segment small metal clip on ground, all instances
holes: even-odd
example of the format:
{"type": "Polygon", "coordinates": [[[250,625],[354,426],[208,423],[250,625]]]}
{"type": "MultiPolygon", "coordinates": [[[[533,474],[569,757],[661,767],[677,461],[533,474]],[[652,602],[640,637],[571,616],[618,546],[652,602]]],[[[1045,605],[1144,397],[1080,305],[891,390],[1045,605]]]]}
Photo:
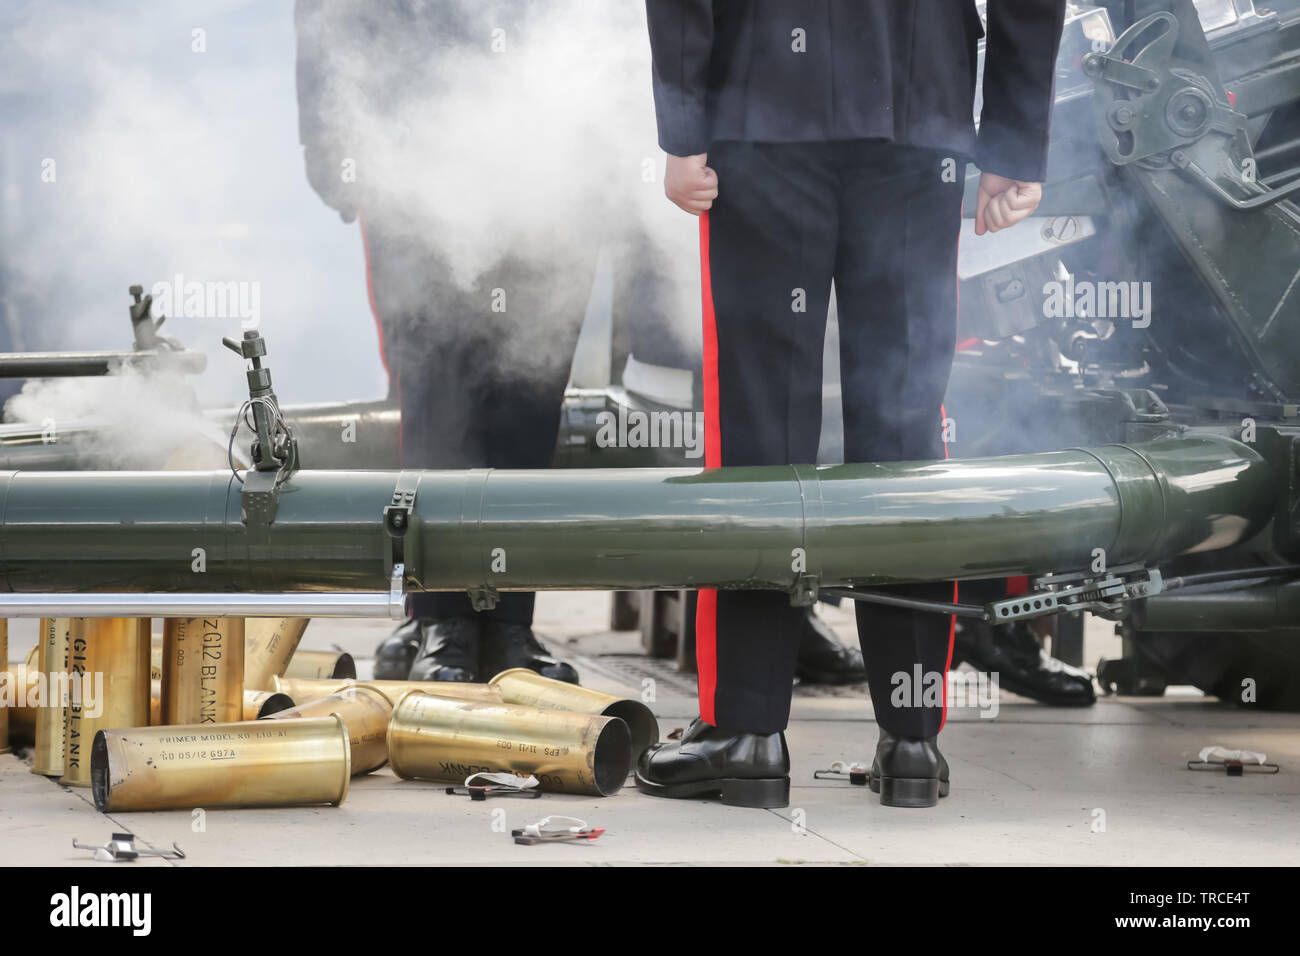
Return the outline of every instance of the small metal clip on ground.
{"type": "Polygon", "coordinates": [[[865,764],[858,762],[849,762],[838,760],[833,762],[829,768],[814,771],[814,779],[847,779],[851,785],[864,786],[869,782],[869,773],[865,764]]]}
{"type": "Polygon", "coordinates": [[[445,792],[450,795],[467,795],[474,801],[484,801],[490,796],[508,797],[513,796],[534,799],[542,796],[538,787],[540,782],[534,775],[522,776],[507,772],[480,772],[467,777],[462,787],[447,787],[445,792]]]}
{"type": "Polygon", "coordinates": [[[94,860],[105,862],[131,862],[141,857],[154,857],[169,860],[185,859],[185,853],[174,842],[171,850],[140,849],[136,846],[134,834],[129,833],[113,833],[109,842],[103,846],[98,846],[79,843],[75,838],[72,842],[74,848],[94,851],[94,860]]]}
{"type": "Polygon", "coordinates": [[[511,834],[516,844],[523,845],[535,845],[543,843],[561,843],[592,842],[605,833],[605,828],[590,827],[585,821],[572,817],[553,815],[544,818],[536,823],[512,830],[511,834]]]}
{"type": "Polygon", "coordinates": [[[1276,774],[1281,770],[1279,765],[1267,762],[1266,754],[1242,750],[1231,750],[1221,747],[1213,746],[1204,748],[1200,751],[1196,760],[1188,761],[1187,769],[1197,771],[1223,771],[1229,776],[1243,776],[1247,770],[1254,773],[1276,774]]]}

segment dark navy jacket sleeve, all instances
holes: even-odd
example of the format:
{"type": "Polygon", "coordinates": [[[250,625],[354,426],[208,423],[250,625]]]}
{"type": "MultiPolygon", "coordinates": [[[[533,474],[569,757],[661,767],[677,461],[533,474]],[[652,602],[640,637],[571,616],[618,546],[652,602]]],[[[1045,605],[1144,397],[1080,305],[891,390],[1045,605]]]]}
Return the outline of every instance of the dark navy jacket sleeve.
{"type": "Polygon", "coordinates": [[[1024,181],[1042,182],[1046,178],[1050,121],[1054,95],[1055,66],[1065,17],[1065,0],[989,0],[987,7],[988,21],[983,89],[983,106],[974,163],[982,170],[1024,181]]]}
{"type": "Polygon", "coordinates": [[[653,65],[653,88],[659,132],[659,144],[667,153],[680,156],[693,155],[707,151],[711,138],[708,110],[708,89],[714,33],[714,0],[646,0],[653,65]]]}

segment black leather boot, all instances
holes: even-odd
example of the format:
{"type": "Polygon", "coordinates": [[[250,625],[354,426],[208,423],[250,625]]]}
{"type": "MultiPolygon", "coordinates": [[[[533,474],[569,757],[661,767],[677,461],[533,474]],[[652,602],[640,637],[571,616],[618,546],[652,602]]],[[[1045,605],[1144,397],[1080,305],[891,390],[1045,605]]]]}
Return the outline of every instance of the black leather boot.
{"type": "Polygon", "coordinates": [[[455,617],[438,620],[424,619],[420,621],[421,641],[414,664],[410,668],[409,679],[415,681],[450,681],[473,682],[478,680],[478,660],[480,640],[480,621],[476,618],[455,617]]]}
{"type": "Polygon", "coordinates": [[[580,683],[578,674],[573,665],[550,656],[548,651],[537,639],[530,627],[522,624],[496,621],[489,617],[484,626],[484,642],[480,658],[485,679],[512,668],[527,668],[549,678],[574,684],[580,683]]]}
{"type": "Polygon", "coordinates": [[[1052,706],[1090,706],[1096,702],[1091,676],[1084,672],[1052,657],[1043,650],[1026,622],[995,626],[984,623],[959,620],[955,636],[952,667],[964,660],[977,670],[998,675],[999,688],[1052,706]]]}
{"type": "Polygon", "coordinates": [[[419,619],[412,618],[405,622],[379,644],[376,650],[373,677],[377,680],[407,680],[421,642],[421,623],[419,619]]]}
{"type": "Polygon", "coordinates": [[[696,718],[678,741],[660,744],[647,749],[638,760],[635,782],[641,792],[660,797],[683,798],[718,796],[725,805],[758,808],[776,808],[789,806],[789,753],[783,733],[767,734],[728,734],[696,718]]]}
{"type": "Polygon", "coordinates": [[[802,682],[813,684],[838,685],[866,681],[866,672],[860,648],[841,643],[826,623],[809,607],[805,611],[801,630],[796,673],[802,682]]]}
{"type": "Polygon", "coordinates": [[[935,806],[940,798],[949,794],[949,766],[937,747],[936,738],[902,738],[881,729],[870,776],[870,789],[880,795],[882,805],[898,807],[918,808],[935,806]]]}

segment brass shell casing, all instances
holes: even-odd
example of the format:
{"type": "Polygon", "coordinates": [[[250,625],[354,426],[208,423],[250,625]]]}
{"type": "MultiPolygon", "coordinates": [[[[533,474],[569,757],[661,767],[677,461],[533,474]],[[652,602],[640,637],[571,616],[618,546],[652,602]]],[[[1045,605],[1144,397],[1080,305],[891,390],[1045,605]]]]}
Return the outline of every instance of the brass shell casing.
{"type": "Polygon", "coordinates": [[[341,717],[268,722],[260,720],[217,725],[203,724],[147,728],[111,728],[97,732],[90,757],[93,798],[100,812],[147,810],[271,806],[339,805],[346,797],[350,778],[350,753],[347,728],[341,717]]]}
{"type": "Polygon", "coordinates": [[[357,675],[355,661],[349,653],[334,651],[315,651],[299,650],[294,653],[282,675],[289,678],[320,679],[355,679],[357,675]]]}
{"type": "Polygon", "coordinates": [[[271,691],[245,690],[243,696],[243,720],[249,721],[279,713],[294,706],[294,701],[286,694],[271,691]]]}
{"type": "Polygon", "coordinates": [[[489,703],[494,702],[503,702],[502,693],[499,689],[487,684],[462,682],[432,682],[375,680],[362,682],[348,679],[335,680],[281,677],[272,681],[275,689],[290,696],[298,704],[343,692],[362,683],[380,692],[395,706],[398,700],[406,693],[412,690],[419,690],[436,696],[489,703]]]}
{"type": "MultiPolygon", "coordinates": [[[[5,696],[0,696],[0,754],[11,752],[9,733],[9,725],[10,709],[5,700],[11,697],[16,700],[18,695],[18,688],[16,684],[6,690],[5,696]]],[[[0,670],[8,671],[9,667],[8,658],[8,619],[0,619],[0,670]]]]}
{"type": "MultiPolygon", "coordinates": [[[[275,692],[246,690],[243,694],[243,707],[241,720],[248,721],[259,719],[288,709],[294,706],[293,700],[285,694],[275,692]]],[[[152,683],[150,726],[164,726],[161,717],[161,682],[155,679],[152,683]]]]}
{"type": "Polygon", "coordinates": [[[542,790],[602,796],[612,795],[625,783],[630,767],[630,733],[622,719],[499,703],[482,703],[438,697],[414,690],[403,695],[395,707],[388,731],[388,750],[392,770],[400,777],[459,783],[476,772],[508,772],[537,775],[542,790]]]}
{"type": "Polygon", "coordinates": [[[160,724],[171,725],[228,723],[242,720],[244,709],[243,692],[244,684],[245,626],[244,618],[167,618],[163,626],[160,724]]]}
{"type": "Polygon", "coordinates": [[[39,679],[38,672],[29,669],[23,664],[9,664],[6,670],[0,670],[0,680],[10,682],[3,690],[6,699],[12,699],[15,706],[7,708],[8,730],[10,746],[21,746],[34,743],[35,725],[41,708],[31,704],[39,690],[36,685],[39,679]]]}
{"type": "Polygon", "coordinates": [[[526,705],[540,708],[621,718],[627,723],[631,737],[631,757],[633,764],[647,748],[659,741],[659,727],[653,712],[641,701],[620,697],[545,677],[528,668],[514,668],[497,674],[489,683],[501,690],[506,703],[526,705]]]}
{"type": "Polygon", "coordinates": [[[67,706],[64,771],[60,782],[70,786],[91,786],[90,748],[97,732],[107,728],[148,727],[150,715],[150,618],[75,618],[71,620],[69,642],[69,675],[84,675],[86,693],[79,695],[74,684],[72,699],[67,706]],[[102,698],[91,700],[95,688],[93,677],[102,673],[102,698]]]}
{"type": "Polygon", "coordinates": [[[343,719],[348,728],[351,756],[351,775],[357,776],[379,769],[387,763],[387,730],[393,707],[386,697],[377,690],[364,684],[358,684],[340,693],[316,699],[270,715],[266,719],[273,720],[336,715],[343,719]]]}
{"type": "Polygon", "coordinates": [[[272,678],[283,676],[309,622],[310,618],[248,618],[245,622],[245,688],[257,690],[273,690],[272,678]]]}
{"type": "MultiPolygon", "coordinates": [[[[44,699],[37,711],[35,721],[35,746],[32,772],[41,775],[58,777],[64,773],[64,750],[66,743],[67,708],[60,700],[44,699]]],[[[70,618],[42,618],[39,629],[37,666],[44,679],[46,697],[61,696],[62,682],[57,689],[51,684],[51,675],[67,675],[69,663],[70,618]]]]}

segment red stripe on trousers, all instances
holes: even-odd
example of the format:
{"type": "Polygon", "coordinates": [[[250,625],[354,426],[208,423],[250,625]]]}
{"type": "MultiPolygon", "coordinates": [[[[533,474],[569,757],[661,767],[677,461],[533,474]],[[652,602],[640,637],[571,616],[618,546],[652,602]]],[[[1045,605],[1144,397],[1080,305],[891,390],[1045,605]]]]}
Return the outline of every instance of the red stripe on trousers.
{"type": "MultiPolygon", "coordinates": [[[[701,214],[699,235],[701,272],[703,332],[703,396],[705,431],[705,468],[716,468],[721,466],[720,443],[718,360],[717,332],[711,282],[709,224],[709,214],[701,214]]],[[[716,726],[715,705],[717,673],[717,590],[700,590],[698,594],[696,617],[696,650],[700,717],[706,723],[716,726]]]]}
{"type": "MultiPolygon", "coordinates": [[[[944,671],[943,682],[943,712],[939,730],[941,731],[946,723],[947,709],[947,694],[948,672],[951,667],[955,638],[955,626],[956,618],[955,614],[950,616],[950,623],[947,654],[944,671]]],[[[945,429],[947,417],[945,407],[941,404],[941,429],[945,429]]],[[[958,582],[953,581],[953,604],[958,603],[958,582]]],[[[949,459],[948,443],[946,437],[943,439],[945,460],[949,459]]]]}
{"type": "MultiPolygon", "coordinates": [[[[947,711],[947,695],[948,675],[951,665],[955,640],[955,630],[956,618],[955,614],[950,616],[950,621],[947,656],[945,664],[943,682],[943,709],[939,731],[941,732],[946,723],[947,711]]],[[[955,276],[956,298],[955,303],[959,320],[960,312],[960,272],[955,276]]],[[[945,406],[941,403],[941,428],[946,428],[947,415],[945,406]]],[[[953,581],[953,603],[957,605],[959,591],[958,582],[953,581]]],[[[956,350],[961,350],[973,344],[973,340],[968,339],[956,346],[956,350]]],[[[949,459],[948,443],[945,436],[943,440],[945,461],[949,459]]],[[[960,228],[958,234],[958,257],[960,249],[960,228]]],[[[964,201],[962,205],[964,213],[964,201]]]]}
{"type": "Polygon", "coordinates": [[[369,248],[364,216],[358,213],[358,220],[362,239],[368,301],[377,328],[381,362],[387,375],[391,376],[385,350],[385,343],[383,330],[375,300],[369,248]]]}

